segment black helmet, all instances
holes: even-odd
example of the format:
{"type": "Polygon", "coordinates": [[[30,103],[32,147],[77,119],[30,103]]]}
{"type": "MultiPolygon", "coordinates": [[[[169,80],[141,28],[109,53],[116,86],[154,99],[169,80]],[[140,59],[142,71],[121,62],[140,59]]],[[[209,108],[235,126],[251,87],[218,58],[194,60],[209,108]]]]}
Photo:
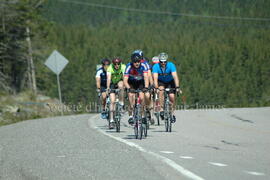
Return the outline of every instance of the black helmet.
{"type": "Polygon", "coordinates": [[[136,50],[134,50],[132,54],[133,55],[134,54],[138,54],[143,58],[144,58],[144,54],[142,50],[138,49],[136,50]]]}
{"type": "Polygon", "coordinates": [[[140,54],[136,53],[135,53],[131,55],[131,61],[134,62],[132,63],[137,62],[142,60],[142,56],[140,54]]]}
{"type": "Polygon", "coordinates": [[[105,64],[108,65],[111,63],[109,59],[105,58],[101,60],[101,63],[104,67],[105,64]]]}

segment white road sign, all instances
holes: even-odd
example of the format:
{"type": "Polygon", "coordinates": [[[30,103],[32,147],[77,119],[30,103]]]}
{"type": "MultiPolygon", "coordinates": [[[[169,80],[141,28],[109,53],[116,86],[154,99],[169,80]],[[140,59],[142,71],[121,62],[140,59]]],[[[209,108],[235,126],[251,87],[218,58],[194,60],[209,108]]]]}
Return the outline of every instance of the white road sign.
{"type": "Polygon", "coordinates": [[[59,75],[61,72],[65,67],[67,65],[69,61],[62,55],[56,50],[53,51],[53,52],[46,61],[45,64],[48,68],[52,70],[55,74],[59,75]]]}

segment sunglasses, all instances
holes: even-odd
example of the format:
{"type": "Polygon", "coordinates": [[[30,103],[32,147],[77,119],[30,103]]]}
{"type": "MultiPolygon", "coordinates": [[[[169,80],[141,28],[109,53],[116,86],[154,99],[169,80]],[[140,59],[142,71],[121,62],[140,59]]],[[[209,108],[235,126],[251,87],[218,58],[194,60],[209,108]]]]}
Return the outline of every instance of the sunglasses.
{"type": "Polygon", "coordinates": [[[140,61],[136,61],[133,63],[140,63],[140,61]]]}
{"type": "Polygon", "coordinates": [[[160,61],[161,64],[166,64],[168,62],[166,61],[160,61]]]}
{"type": "Polygon", "coordinates": [[[114,65],[116,66],[117,64],[118,66],[122,63],[115,63],[114,65]]]}

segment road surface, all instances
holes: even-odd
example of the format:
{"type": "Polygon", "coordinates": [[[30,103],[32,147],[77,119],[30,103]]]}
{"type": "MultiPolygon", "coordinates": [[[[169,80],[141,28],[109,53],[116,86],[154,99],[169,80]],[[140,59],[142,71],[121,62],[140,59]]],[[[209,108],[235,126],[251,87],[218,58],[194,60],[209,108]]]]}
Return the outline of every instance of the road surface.
{"type": "Polygon", "coordinates": [[[98,114],[89,114],[73,116],[68,116],[26,121],[12,125],[0,127],[0,179],[97,179],[206,179],[214,180],[253,179],[270,179],[270,120],[270,107],[262,108],[223,109],[215,110],[187,110],[177,111],[177,121],[173,126],[173,133],[166,133],[163,122],[161,126],[152,126],[146,139],[138,140],[134,139],[133,130],[127,123],[127,115],[123,119],[120,133],[116,133],[115,130],[108,130],[106,121],[101,119],[98,114]]]}

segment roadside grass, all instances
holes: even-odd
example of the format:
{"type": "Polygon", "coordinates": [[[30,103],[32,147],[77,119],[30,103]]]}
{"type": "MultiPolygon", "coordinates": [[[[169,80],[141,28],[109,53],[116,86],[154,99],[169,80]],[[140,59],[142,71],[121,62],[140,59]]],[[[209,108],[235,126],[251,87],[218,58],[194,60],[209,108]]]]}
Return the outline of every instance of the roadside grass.
{"type": "MultiPolygon", "coordinates": [[[[11,124],[26,120],[33,119],[43,118],[47,117],[51,117],[61,115],[61,112],[57,111],[52,111],[51,107],[50,109],[50,104],[59,104],[58,100],[57,99],[53,99],[42,95],[41,94],[35,95],[30,91],[26,91],[15,95],[8,94],[3,92],[0,92],[0,126],[11,124]]],[[[67,114],[71,114],[70,112],[67,114]]]]}

